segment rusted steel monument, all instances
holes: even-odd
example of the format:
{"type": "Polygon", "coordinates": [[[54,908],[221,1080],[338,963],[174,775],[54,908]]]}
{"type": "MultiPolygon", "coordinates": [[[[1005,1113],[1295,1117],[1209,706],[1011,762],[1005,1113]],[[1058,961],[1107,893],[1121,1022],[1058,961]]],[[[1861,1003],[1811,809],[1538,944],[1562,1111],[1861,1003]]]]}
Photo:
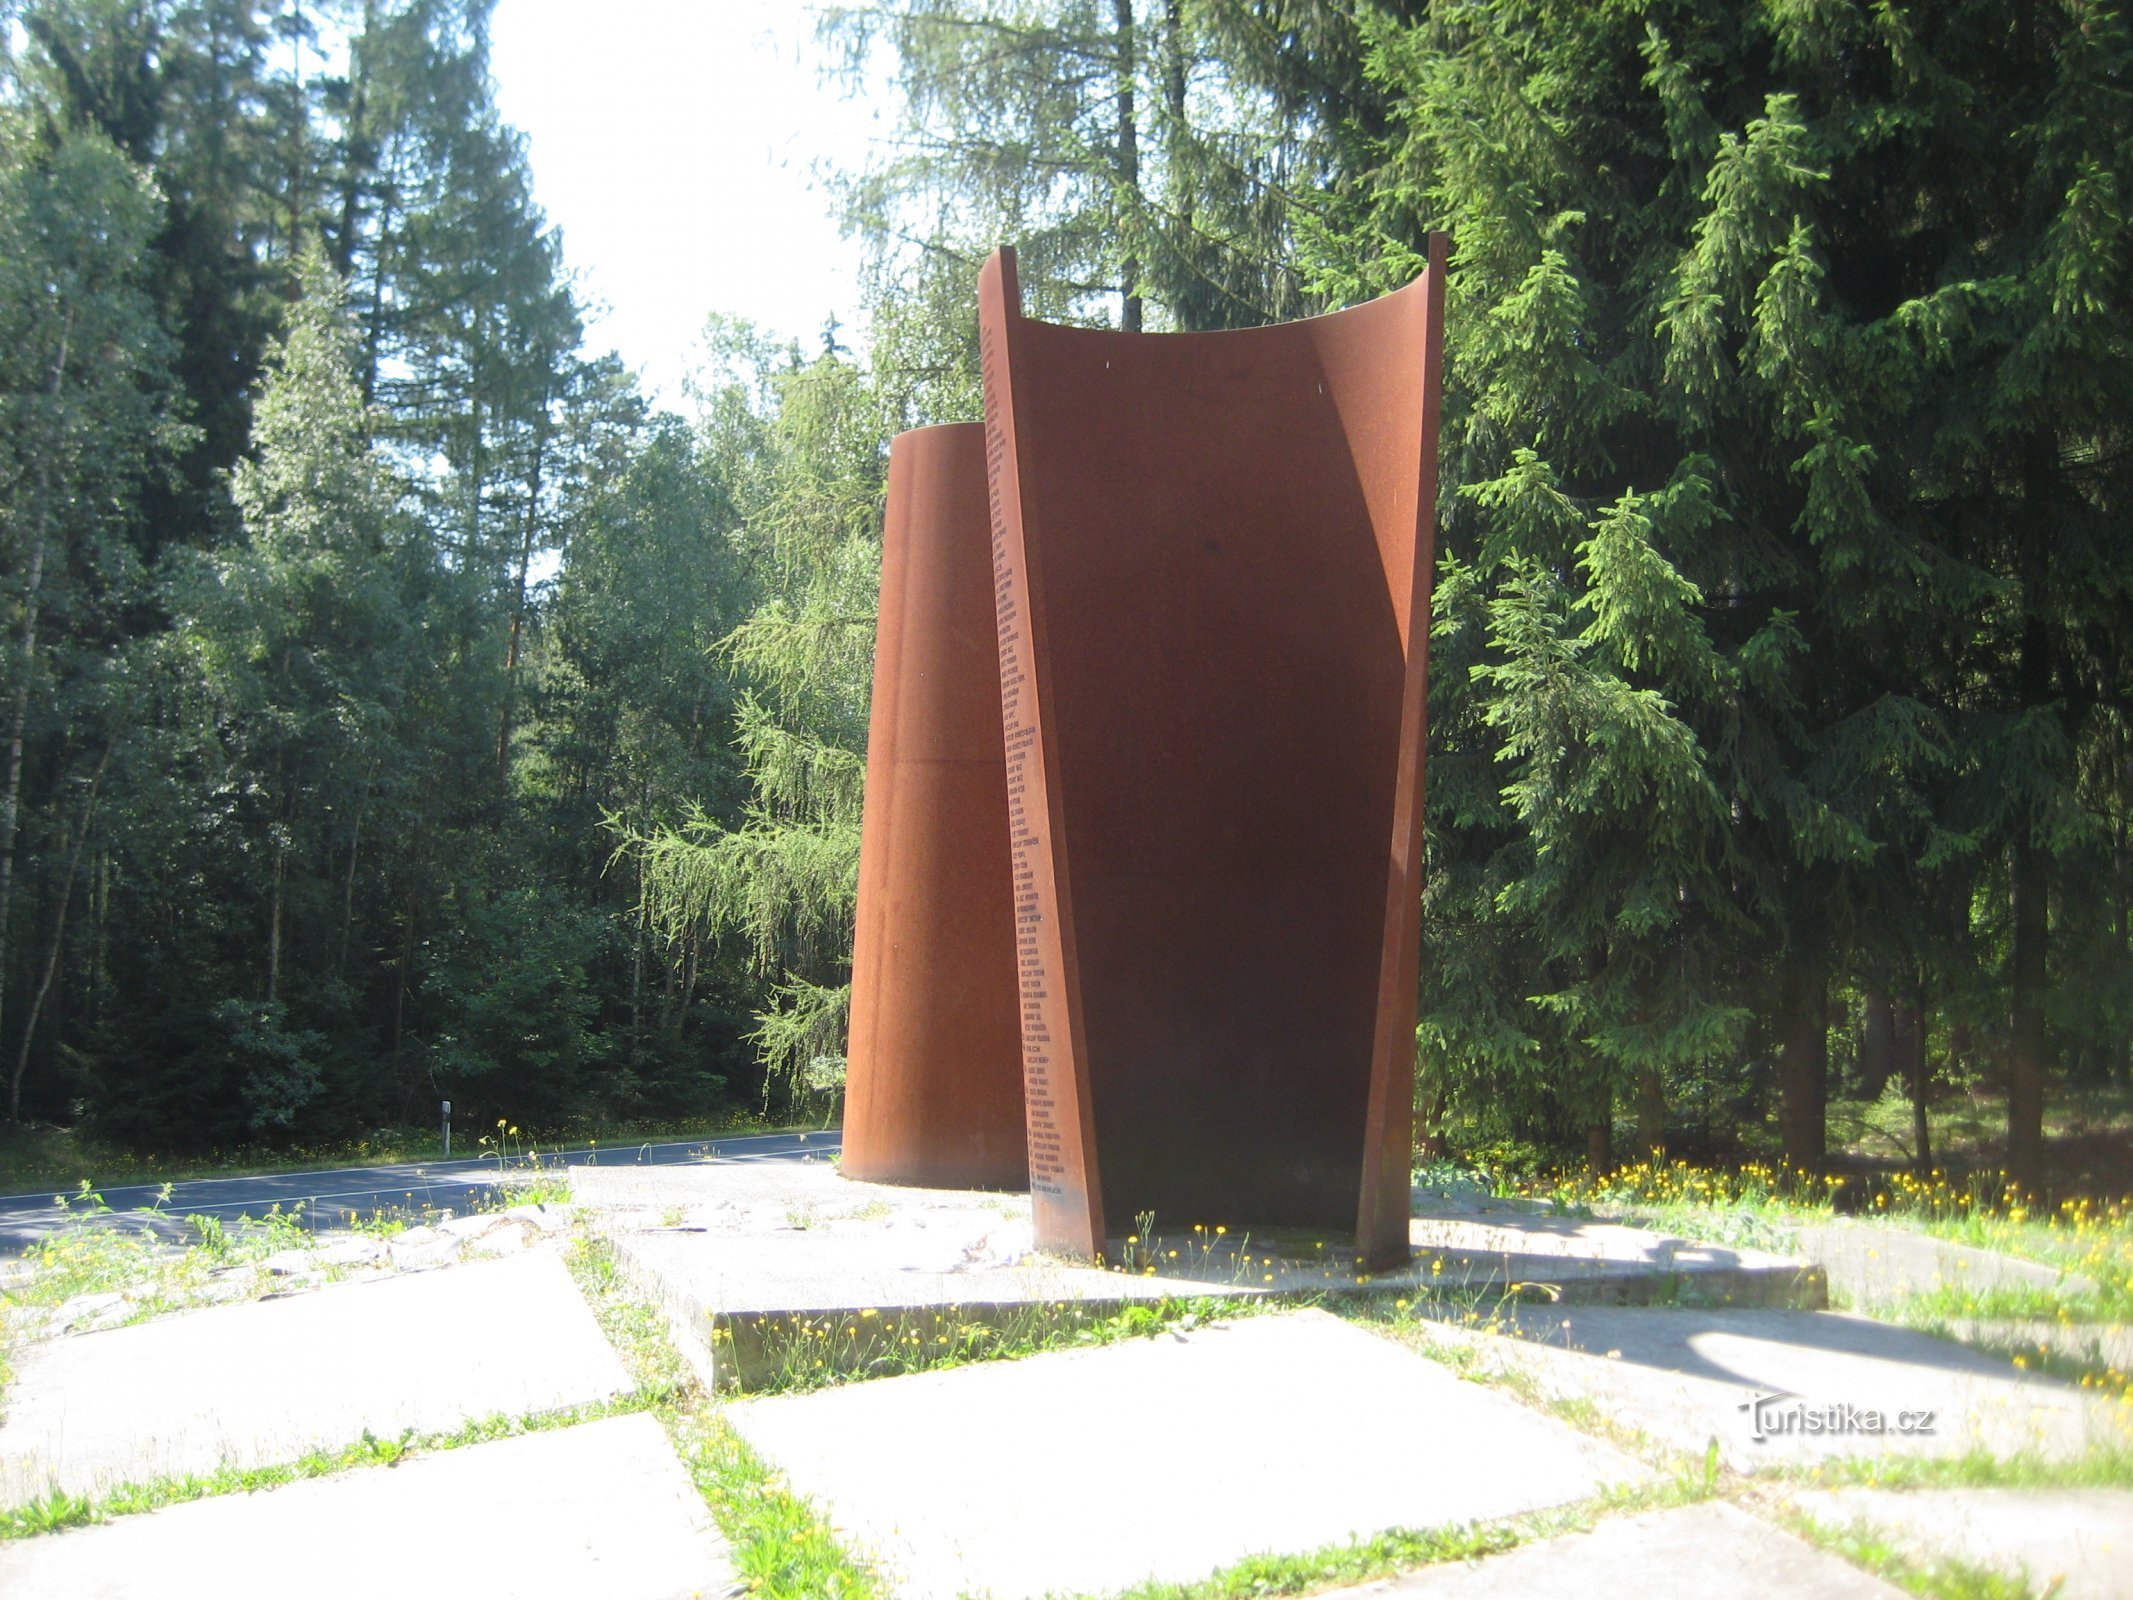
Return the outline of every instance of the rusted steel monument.
{"type": "MultiPolygon", "coordinates": [[[[1406,1259],[1419,908],[1425,661],[1436,466],[1445,241],[1434,236],[1424,279],[1385,299],[1305,322],[1219,334],[1137,335],[1051,325],[1022,318],[1012,252],[998,252],[979,279],[990,532],[1009,909],[1002,1011],[1019,1025],[1027,1158],[1040,1246],[1091,1256],[1142,1212],[1173,1228],[1204,1220],[1349,1232],[1373,1269],[1406,1259]]],[[[886,757],[870,751],[846,1162],[853,1174],[919,1181],[939,1140],[918,1107],[944,1095],[972,1127],[1009,1114],[989,1058],[885,1052],[886,1017],[997,969],[974,942],[966,972],[893,978],[895,940],[942,939],[910,927],[917,906],[950,904],[944,889],[874,890],[900,873],[966,885],[968,927],[986,926],[992,838],[963,814],[912,819],[909,780],[874,787],[906,737],[900,688],[886,757]]],[[[887,558],[874,739],[882,739],[883,684],[914,682],[913,628],[955,624],[905,596],[893,546],[887,558]]],[[[956,521],[894,475],[890,526],[956,521]]],[[[960,504],[968,484],[943,473],[933,494],[960,504]]]]}
{"type": "Polygon", "coordinates": [[[855,1178],[941,1187],[1022,1188],[1027,1178],[1008,834],[983,426],[974,422],[916,430],[892,440],[860,867],[842,1169],[855,1178]]]}

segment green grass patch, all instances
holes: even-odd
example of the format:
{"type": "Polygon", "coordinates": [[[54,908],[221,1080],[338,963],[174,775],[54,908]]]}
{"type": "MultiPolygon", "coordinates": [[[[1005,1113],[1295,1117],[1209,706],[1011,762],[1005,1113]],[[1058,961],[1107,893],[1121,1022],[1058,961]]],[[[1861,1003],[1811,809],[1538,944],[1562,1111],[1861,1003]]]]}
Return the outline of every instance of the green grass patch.
{"type": "Polygon", "coordinates": [[[728,1543],[735,1572],[749,1594],[772,1600],[881,1600],[889,1591],[875,1572],[843,1547],[809,1502],[793,1494],[708,1404],[675,1410],[668,1419],[670,1437],[728,1543]]]}
{"type": "Polygon", "coordinates": [[[393,1466],[420,1455],[582,1424],[647,1409],[650,1397],[637,1392],[607,1401],[522,1416],[494,1414],[449,1430],[381,1438],[370,1433],[339,1449],[314,1451],[293,1462],[252,1468],[223,1467],[211,1473],[162,1476],[121,1486],[87,1497],[56,1491],[22,1507],[0,1511],[0,1539],[25,1538],[213,1496],[259,1490],[368,1467],[393,1466]]]}
{"type": "Polygon", "coordinates": [[[580,1232],[567,1257],[573,1274],[602,1328],[658,1416],[729,1546],[735,1572],[750,1593],[774,1600],[883,1600],[887,1592],[876,1574],[843,1547],[808,1503],[790,1493],[722,1420],[718,1405],[695,1383],[692,1370],[674,1346],[664,1314],[628,1283],[608,1242],[580,1232]]]}
{"type": "Polygon", "coordinates": [[[1797,1537],[1868,1571],[1921,1600],[2038,1600],[2039,1592],[2020,1579],[1954,1559],[1921,1561],[1879,1533],[1863,1526],[1830,1524],[1798,1512],[1779,1512],[1778,1519],[1797,1537]]]}
{"type": "Polygon", "coordinates": [[[186,1303],[218,1269],[254,1263],[283,1250],[310,1248],[317,1240],[303,1225],[301,1206],[285,1212],[276,1204],[258,1217],[229,1224],[219,1217],[183,1217],[186,1237],[166,1241],[138,1222],[119,1217],[86,1184],[72,1194],[53,1197],[66,1211],[68,1224],[25,1251],[22,1258],[32,1269],[29,1279],[9,1290],[4,1298],[21,1306],[52,1307],[83,1294],[121,1292],[141,1301],[166,1305],[186,1303]]]}
{"type": "Polygon", "coordinates": [[[2129,1320],[2127,1310],[2113,1307],[2101,1298],[2045,1286],[2008,1286],[1980,1289],[1956,1283],[1905,1298],[1900,1307],[1908,1318],[2042,1321],[2066,1324],[2117,1324],[2129,1320]]]}
{"type": "Polygon", "coordinates": [[[1012,1308],[863,1309],[855,1313],[781,1318],[715,1329],[716,1358],[722,1369],[732,1364],[749,1375],[742,1386],[751,1394],[799,1393],[855,1381],[954,1368],[976,1362],[1014,1359],[1057,1350],[1097,1347],[1172,1331],[1184,1334],[1212,1322],[1296,1307],[1264,1299],[1195,1296],[1112,1304],[1060,1300],[1012,1308]]]}
{"type": "Polygon", "coordinates": [[[1812,1488],[1865,1487],[1892,1491],[1943,1488],[2133,1488],[2133,1446],[2098,1445],[2077,1457],[2054,1459],[2027,1454],[2001,1457],[1982,1451],[1936,1457],[1890,1455],[1837,1458],[1815,1463],[1775,1467],[1758,1475],[1764,1480],[1812,1488]]]}
{"type": "MultiPolygon", "coordinates": [[[[2042,1264],[2095,1283],[2078,1301],[2096,1320],[2133,1320],[2133,1202],[2073,1198],[2055,1207],[2039,1207],[1996,1174],[1978,1174],[1959,1181],[1939,1172],[1924,1177],[1898,1172],[1878,1180],[1861,1194],[1860,1221],[1912,1231],[2042,1264]]],[[[1565,1215],[1610,1216],[1730,1244],[1782,1250],[1790,1247],[1799,1229],[1837,1219],[1833,1198],[1839,1181],[1756,1163],[1725,1171],[1677,1163],[1646,1162],[1628,1165],[1602,1177],[1580,1172],[1496,1187],[1554,1203],[1565,1215]]],[[[2001,1315],[1967,1310],[1959,1315],[2001,1315]]]]}
{"type": "Polygon", "coordinates": [[[1436,1564],[1476,1560],[1560,1535],[1590,1531],[1606,1518],[1696,1503],[1717,1494],[1718,1483],[1682,1479],[1608,1492],[1568,1505],[1512,1518],[1423,1529],[1393,1530],[1289,1555],[1255,1555],[1201,1580],[1186,1583],[1152,1582],[1121,1591],[1110,1600],[1248,1600],[1258,1596],[1306,1594],[1333,1587],[1372,1582],[1436,1564]]]}

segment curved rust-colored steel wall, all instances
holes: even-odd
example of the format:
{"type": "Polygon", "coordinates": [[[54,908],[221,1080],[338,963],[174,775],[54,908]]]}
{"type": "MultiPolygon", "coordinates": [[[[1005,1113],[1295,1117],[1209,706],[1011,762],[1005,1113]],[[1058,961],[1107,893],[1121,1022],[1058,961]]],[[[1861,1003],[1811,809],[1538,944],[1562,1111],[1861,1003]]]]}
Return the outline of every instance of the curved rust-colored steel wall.
{"type": "Polygon", "coordinates": [[[1100,1250],[1106,1216],[1350,1229],[1373,1267],[1406,1259],[1420,871],[1420,795],[1443,273],[1441,238],[1425,279],[1385,299],[1307,322],[1218,334],[1140,336],[1023,320],[1009,251],[987,263],[980,294],[1032,1146],[1040,1241],[1061,1249],[1100,1250]],[[1051,1108],[1049,1143],[1039,1142],[1038,1103],[1051,1108]]]}
{"type": "Polygon", "coordinates": [[[855,946],[843,1170],[854,1178],[944,1187],[1019,1188],[1027,1182],[1004,773],[983,427],[964,423],[907,432],[891,441],[879,628],[870,723],[855,946]]]}

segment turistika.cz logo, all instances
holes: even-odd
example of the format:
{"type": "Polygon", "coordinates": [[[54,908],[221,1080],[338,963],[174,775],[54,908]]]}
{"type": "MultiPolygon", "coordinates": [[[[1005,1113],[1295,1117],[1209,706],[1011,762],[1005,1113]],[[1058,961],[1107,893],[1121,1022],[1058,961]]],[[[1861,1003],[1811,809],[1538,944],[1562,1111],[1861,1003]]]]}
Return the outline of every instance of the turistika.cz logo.
{"type": "Polygon", "coordinates": [[[1776,1436],[1921,1435],[1936,1432],[1936,1412],[1932,1409],[1905,1409],[1892,1412],[1845,1402],[1815,1403],[1788,1392],[1774,1391],[1752,1397],[1737,1408],[1748,1413],[1751,1438],[1758,1444],[1776,1436]]]}

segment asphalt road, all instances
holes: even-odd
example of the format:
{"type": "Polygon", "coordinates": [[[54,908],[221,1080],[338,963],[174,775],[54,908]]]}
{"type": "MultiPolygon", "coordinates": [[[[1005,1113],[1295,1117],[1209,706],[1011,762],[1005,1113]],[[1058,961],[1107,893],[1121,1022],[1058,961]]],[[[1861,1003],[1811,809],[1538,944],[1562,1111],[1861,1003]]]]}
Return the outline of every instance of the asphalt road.
{"type": "MultiPolygon", "coordinates": [[[[446,1161],[190,1180],[172,1183],[168,1199],[159,1199],[160,1184],[126,1185],[99,1191],[110,1214],[102,1218],[179,1238],[187,1232],[183,1218],[194,1215],[219,1218],[228,1226],[245,1217],[258,1218],[277,1205],[286,1215],[298,1210],[307,1227],[334,1227],[378,1211],[444,1209],[462,1214],[480,1203],[499,1182],[532,1174],[529,1164],[478,1157],[446,1161]]],[[[540,1169],[591,1164],[607,1166],[796,1161],[833,1155],[841,1150],[841,1131],[775,1134],[540,1153],[540,1169]]],[[[79,1225],[86,1212],[80,1203],[58,1206],[51,1190],[0,1197],[0,1252],[17,1253],[59,1229],[79,1225]]]]}

